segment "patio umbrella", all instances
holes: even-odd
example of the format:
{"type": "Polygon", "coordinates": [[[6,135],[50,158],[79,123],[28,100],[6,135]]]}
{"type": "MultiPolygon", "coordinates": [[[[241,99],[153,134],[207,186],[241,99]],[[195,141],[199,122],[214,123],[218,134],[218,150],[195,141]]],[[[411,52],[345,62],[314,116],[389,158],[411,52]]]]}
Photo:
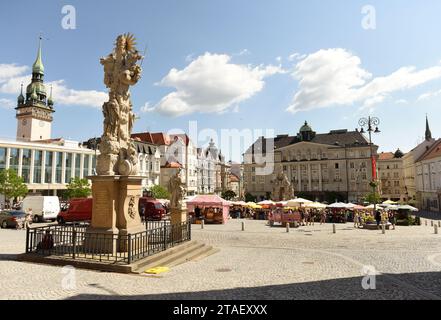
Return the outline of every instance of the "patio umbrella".
{"type": "Polygon", "coordinates": [[[278,201],[280,202],[277,202],[274,204],[278,207],[286,207],[288,202],[286,201],[278,201]]]}
{"type": "Polygon", "coordinates": [[[311,203],[307,203],[306,202],[305,207],[309,208],[322,209],[323,209],[327,207],[326,205],[318,202],[313,202],[311,203]]]}
{"type": "Polygon", "coordinates": [[[311,201],[306,199],[300,198],[297,198],[289,200],[288,199],[287,206],[294,207],[301,206],[302,204],[311,203],[313,202],[311,201]]]}
{"type": "Polygon", "coordinates": [[[387,200],[385,201],[381,204],[390,205],[394,205],[398,203],[399,202],[396,202],[391,200],[387,200]]]}
{"type": "Polygon", "coordinates": [[[348,206],[348,204],[340,202],[335,202],[337,203],[334,203],[330,205],[326,206],[329,208],[350,208],[350,206],[348,206]]]}
{"type": "Polygon", "coordinates": [[[270,206],[271,205],[275,205],[275,202],[274,202],[270,200],[266,200],[256,203],[259,205],[266,205],[270,206]]]}
{"type": "Polygon", "coordinates": [[[418,211],[420,210],[412,206],[408,205],[401,205],[399,206],[398,206],[397,210],[405,210],[414,211],[418,211]]]}

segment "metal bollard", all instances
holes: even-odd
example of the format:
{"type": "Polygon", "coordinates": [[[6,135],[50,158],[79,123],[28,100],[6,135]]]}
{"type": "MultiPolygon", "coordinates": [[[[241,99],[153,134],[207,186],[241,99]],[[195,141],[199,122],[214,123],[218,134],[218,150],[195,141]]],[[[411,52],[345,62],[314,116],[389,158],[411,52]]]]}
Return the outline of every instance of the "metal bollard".
{"type": "Polygon", "coordinates": [[[204,229],[204,220],[201,220],[201,229],[204,229]]]}
{"type": "Polygon", "coordinates": [[[434,226],[434,233],[437,234],[438,234],[438,226],[436,223],[434,226]]]}
{"type": "Polygon", "coordinates": [[[425,218],[425,226],[427,226],[427,220],[425,218]]]}
{"type": "Polygon", "coordinates": [[[441,227],[441,221],[438,221],[438,227],[441,227]]]}
{"type": "Polygon", "coordinates": [[[290,231],[290,223],[286,223],[286,232],[289,233],[290,231]]]}
{"type": "Polygon", "coordinates": [[[431,225],[433,228],[434,225],[433,220],[431,220],[431,225]]]}
{"type": "Polygon", "coordinates": [[[336,226],[337,225],[333,224],[333,232],[335,235],[336,231],[336,226]]]}
{"type": "Polygon", "coordinates": [[[385,232],[386,230],[386,226],[384,222],[382,224],[382,234],[383,234],[387,233],[385,232]]]}
{"type": "Polygon", "coordinates": [[[246,222],[242,221],[242,231],[245,231],[245,223],[246,222]]]}

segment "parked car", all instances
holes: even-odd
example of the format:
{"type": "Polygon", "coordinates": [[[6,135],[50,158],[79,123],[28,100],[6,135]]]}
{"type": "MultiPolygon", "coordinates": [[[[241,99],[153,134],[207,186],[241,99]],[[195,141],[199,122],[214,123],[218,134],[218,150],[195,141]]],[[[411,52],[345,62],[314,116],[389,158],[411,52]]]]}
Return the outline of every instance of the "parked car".
{"type": "Polygon", "coordinates": [[[139,212],[142,219],[149,220],[161,220],[165,217],[166,213],[166,211],[161,202],[153,198],[145,197],[141,197],[139,200],[139,212]]]}
{"type": "Polygon", "coordinates": [[[46,220],[55,221],[60,210],[60,204],[58,196],[27,196],[23,201],[21,208],[22,212],[26,212],[30,209],[32,209],[33,217],[33,222],[42,222],[46,220]]]}
{"type": "Polygon", "coordinates": [[[93,199],[91,198],[82,198],[80,199],[71,199],[68,205],[63,207],[62,208],[57,217],[57,221],[59,224],[63,224],[67,222],[91,221],[92,217],[92,213],[93,199]]]}
{"type": "Polygon", "coordinates": [[[26,215],[26,213],[22,211],[10,210],[12,211],[6,210],[2,211],[0,211],[0,224],[1,228],[8,228],[12,227],[15,228],[23,226],[23,223],[25,219],[26,215]]]}

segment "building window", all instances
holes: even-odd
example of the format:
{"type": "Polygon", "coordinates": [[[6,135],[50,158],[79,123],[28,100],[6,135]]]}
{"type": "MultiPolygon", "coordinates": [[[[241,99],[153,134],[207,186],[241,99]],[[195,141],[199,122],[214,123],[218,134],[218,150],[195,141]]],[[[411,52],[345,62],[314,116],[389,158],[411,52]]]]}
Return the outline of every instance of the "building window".
{"type": "Polygon", "coordinates": [[[335,163],[335,169],[339,169],[339,163],[335,163]]]}
{"type": "Polygon", "coordinates": [[[9,168],[15,170],[18,174],[19,156],[19,149],[13,148],[11,148],[10,151],[10,159],[9,168]]]}
{"type": "Polygon", "coordinates": [[[90,155],[84,155],[83,170],[83,178],[86,178],[89,174],[90,155]]]}
{"type": "Polygon", "coordinates": [[[65,164],[65,183],[70,183],[70,182],[72,178],[73,160],[73,154],[71,153],[66,153],[65,164]]]}
{"type": "Polygon", "coordinates": [[[31,158],[31,150],[29,149],[23,149],[22,164],[22,173],[21,175],[25,183],[30,183],[30,178],[31,158]]]}
{"type": "Polygon", "coordinates": [[[80,177],[81,169],[81,156],[83,155],[79,154],[75,154],[75,177],[80,177]]]}
{"type": "Polygon", "coordinates": [[[63,183],[62,182],[62,153],[56,152],[55,153],[55,163],[56,167],[55,174],[55,182],[59,184],[63,183]]]}
{"type": "Polygon", "coordinates": [[[43,151],[39,150],[36,150],[34,154],[34,161],[33,165],[34,169],[33,183],[41,183],[42,177],[42,163],[43,151]]]}
{"type": "Polygon", "coordinates": [[[46,150],[45,163],[45,183],[53,183],[52,179],[52,175],[53,157],[53,152],[47,151],[46,150]]]}
{"type": "Polygon", "coordinates": [[[5,148],[0,148],[0,170],[5,169],[6,169],[6,159],[7,149],[5,148]]]}
{"type": "Polygon", "coordinates": [[[96,156],[94,155],[92,155],[92,174],[96,175],[96,156]]]}

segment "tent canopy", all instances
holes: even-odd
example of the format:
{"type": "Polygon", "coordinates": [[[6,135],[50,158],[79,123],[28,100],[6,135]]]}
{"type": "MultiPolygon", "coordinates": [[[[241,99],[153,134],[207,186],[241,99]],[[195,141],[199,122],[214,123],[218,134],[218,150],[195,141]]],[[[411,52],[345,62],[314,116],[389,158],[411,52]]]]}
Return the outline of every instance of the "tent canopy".
{"type": "Polygon", "coordinates": [[[198,195],[187,201],[187,205],[191,205],[210,206],[229,206],[230,202],[227,201],[217,195],[198,195]]]}

